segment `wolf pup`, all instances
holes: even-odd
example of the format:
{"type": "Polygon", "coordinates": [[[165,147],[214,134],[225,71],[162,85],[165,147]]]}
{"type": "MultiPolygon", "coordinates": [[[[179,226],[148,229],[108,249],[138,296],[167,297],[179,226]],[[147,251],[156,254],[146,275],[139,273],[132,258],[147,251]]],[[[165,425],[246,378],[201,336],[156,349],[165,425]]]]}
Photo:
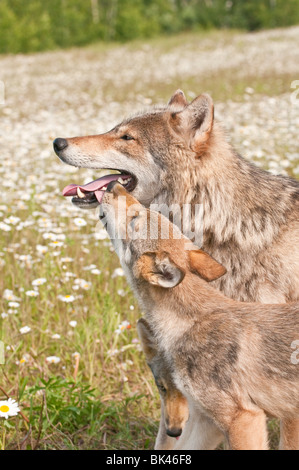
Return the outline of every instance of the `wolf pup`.
{"type": "Polygon", "coordinates": [[[105,218],[106,226],[129,282],[138,299],[165,358],[171,368],[175,385],[188,400],[194,402],[203,415],[208,416],[225,435],[230,448],[236,450],[258,450],[267,449],[266,413],[281,418],[281,449],[299,449],[299,363],[292,359],[293,345],[299,338],[299,303],[265,305],[260,303],[245,303],[229,299],[208,283],[226,274],[226,269],[205,252],[196,248],[167,218],[156,212],[145,208],[125,190],[121,184],[115,182],[109,184],[103,197],[101,218],[105,218]]]}

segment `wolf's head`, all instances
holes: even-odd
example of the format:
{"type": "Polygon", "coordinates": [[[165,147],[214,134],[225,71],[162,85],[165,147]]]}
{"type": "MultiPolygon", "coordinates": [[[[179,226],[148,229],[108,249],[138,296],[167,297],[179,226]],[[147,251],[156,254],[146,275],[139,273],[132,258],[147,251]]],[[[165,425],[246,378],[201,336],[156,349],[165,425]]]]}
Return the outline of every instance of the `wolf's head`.
{"type": "MultiPolygon", "coordinates": [[[[54,150],[62,161],[74,166],[101,170],[108,169],[115,171],[88,184],[79,186],[74,184],[67,186],[62,193],[66,196],[73,196],[72,202],[82,208],[94,208],[100,203],[108,183],[115,180],[120,180],[127,190],[144,205],[149,206],[152,201],[161,199],[161,195],[166,194],[173,202],[179,202],[187,187],[192,187],[190,180],[200,159],[204,154],[209,143],[214,121],[214,109],[212,99],[204,93],[188,103],[182,91],[178,90],[173,95],[166,106],[156,107],[125,120],[108,132],[103,134],[84,137],[66,138],[57,138],[54,142],[54,150]]],[[[164,203],[170,202],[162,198],[164,203]]]]}
{"type": "Polygon", "coordinates": [[[154,334],[147,321],[142,318],[137,322],[137,329],[143,351],[146,357],[146,361],[152,372],[161,398],[162,408],[164,416],[166,431],[170,437],[176,437],[180,436],[189,417],[189,412],[187,399],[183,395],[177,388],[174,382],[171,369],[162,351],[158,347],[154,334]]]}
{"type": "Polygon", "coordinates": [[[218,278],[225,274],[226,269],[205,252],[199,249],[186,237],[182,233],[178,227],[172,223],[163,215],[155,211],[146,208],[141,204],[118,182],[110,182],[102,199],[101,210],[101,217],[113,243],[116,251],[131,283],[138,286],[139,291],[146,290],[146,285],[165,288],[173,288],[182,282],[187,273],[194,273],[209,282],[218,278]]]}

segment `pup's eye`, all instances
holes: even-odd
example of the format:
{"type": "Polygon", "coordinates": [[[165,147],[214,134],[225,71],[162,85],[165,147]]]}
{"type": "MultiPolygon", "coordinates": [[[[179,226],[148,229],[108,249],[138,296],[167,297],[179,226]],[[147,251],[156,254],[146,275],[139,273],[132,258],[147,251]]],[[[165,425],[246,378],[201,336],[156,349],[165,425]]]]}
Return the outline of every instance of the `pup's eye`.
{"type": "Polygon", "coordinates": [[[126,141],[130,140],[134,140],[135,139],[131,136],[127,134],[124,134],[121,138],[122,140],[126,140],[126,141]]]}

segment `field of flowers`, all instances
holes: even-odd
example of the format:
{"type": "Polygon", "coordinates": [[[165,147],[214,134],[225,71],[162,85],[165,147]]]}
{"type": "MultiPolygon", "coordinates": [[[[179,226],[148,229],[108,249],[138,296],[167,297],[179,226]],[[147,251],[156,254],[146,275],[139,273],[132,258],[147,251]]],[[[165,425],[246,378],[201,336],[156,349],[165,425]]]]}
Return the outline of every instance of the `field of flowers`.
{"type": "MultiPolygon", "coordinates": [[[[206,90],[216,100],[216,117],[222,121],[232,142],[241,154],[272,172],[299,177],[298,132],[299,126],[299,100],[294,92],[299,75],[299,27],[249,34],[212,32],[117,46],[99,46],[40,54],[0,57],[0,79],[5,93],[0,102],[0,170],[1,184],[0,209],[0,332],[4,353],[0,367],[0,449],[152,449],[159,418],[159,399],[150,372],[146,367],[137,337],[136,322],[141,313],[131,293],[110,243],[98,220],[96,211],[80,211],[61,195],[62,188],[70,183],[88,182],[100,176],[98,172],[63,165],[52,151],[53,138],[98,133],[108,130],[125,116],[149,105],[166,101],[177,88],[182,88],[189,99],[206,90]],[[17,402],[19,409],[11,401],[12,416],[8,416],[6,405],[8,398],[17,402]]],[[[277,425],[276,421],[269,423],[273,447],[277,444],[277,425]]]]}

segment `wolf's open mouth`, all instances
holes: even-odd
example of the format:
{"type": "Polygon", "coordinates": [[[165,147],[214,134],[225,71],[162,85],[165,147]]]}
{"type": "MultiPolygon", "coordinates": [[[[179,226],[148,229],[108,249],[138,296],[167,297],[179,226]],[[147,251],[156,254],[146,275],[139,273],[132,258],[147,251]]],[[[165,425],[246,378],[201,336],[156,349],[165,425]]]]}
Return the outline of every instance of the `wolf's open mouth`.
{"type": "Polygon", "coordinates": [[[104,176],[98,179],[86,184],[81,186],[75,184],[71,184],[65,187],[62,192],[63,196],[69,197],[73,195],[72,202],[81,208],[93,208],[97,206],[101,203],[102,199],[108,184],[112,181],[117,181],[123,185],[129,192],[134,190],[137,184],[137,180],[135,176],[120,170],[120,174],[112,174],[104,176]]]}

